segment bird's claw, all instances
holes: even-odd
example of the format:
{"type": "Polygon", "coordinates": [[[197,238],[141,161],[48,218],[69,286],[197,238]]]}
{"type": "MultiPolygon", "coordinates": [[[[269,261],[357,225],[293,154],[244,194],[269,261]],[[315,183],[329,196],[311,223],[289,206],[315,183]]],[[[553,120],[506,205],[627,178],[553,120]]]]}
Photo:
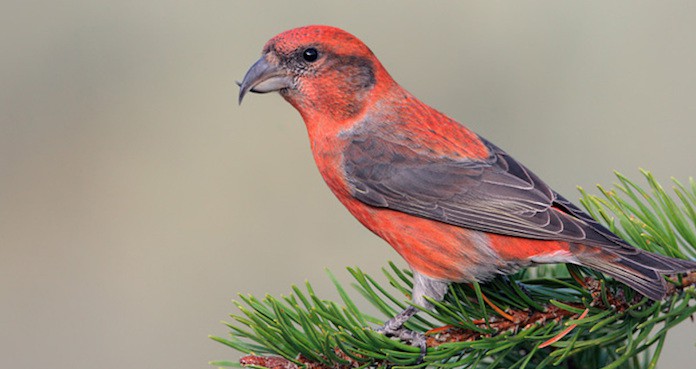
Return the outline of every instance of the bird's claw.
{"type": "Polygon", "coordinates": [[[422,363],[427,352],[427,343],[425,335],[423,333],[417,332],[401,327],[394,328],[389,326],[389,322],[375,331],[379,333],[391,338],[396,338],[402,341],[407,342],[411,345],[420,348],[420,355],[416,364],[422,363]]]}
{"type": "Polygon", "coordinates": [[[425,356],[427,348],[425,334],[409,330],[403,327],[406,321],[419,311],[413,306],[410,306],[389,320],[381,327],[375,331],[389,337],[398,338],[399,340],[407,342],[413,346],[420,348],[420,355],[416,364],[422,363],[425,356]]]}

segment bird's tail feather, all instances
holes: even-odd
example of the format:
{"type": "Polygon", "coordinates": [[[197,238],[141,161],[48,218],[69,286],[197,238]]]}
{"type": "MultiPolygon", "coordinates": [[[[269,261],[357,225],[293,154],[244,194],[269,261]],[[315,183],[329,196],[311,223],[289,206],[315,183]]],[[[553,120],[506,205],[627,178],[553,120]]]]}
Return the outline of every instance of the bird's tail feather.
{"type": "Polygon", "coordinates": [[[666,294],[666,283],[663,275],[682,273],[696,270],[696,262],[673,258],[641,250],[637,250],[629,254],[623,255],[596,248],[594,253],[581,253],[575,255],[581,265],[600,271],[620,281],[653,300],[662,300],[666,294]]]}

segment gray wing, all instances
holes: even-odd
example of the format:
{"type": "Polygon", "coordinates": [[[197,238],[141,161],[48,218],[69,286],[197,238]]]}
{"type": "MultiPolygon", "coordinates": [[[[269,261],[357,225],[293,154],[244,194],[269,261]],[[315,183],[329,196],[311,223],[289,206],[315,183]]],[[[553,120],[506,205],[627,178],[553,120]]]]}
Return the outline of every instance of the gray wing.
{"type": "Polygon", "coordinates": [[[459,160],[423,155],[404,145],[387,140],[375,135],[366,135],[352,139],[344,153],[344,169],[355,198],[371,206],[387,208],[422,217],[458,226],[492,233],[536,239],[557,240],[593,245],[614,247],[626,251],[624,242],[581,210],[557,194],[535,175],[499,148],[482,139],[491,154],[486,160],[459,160]]]}

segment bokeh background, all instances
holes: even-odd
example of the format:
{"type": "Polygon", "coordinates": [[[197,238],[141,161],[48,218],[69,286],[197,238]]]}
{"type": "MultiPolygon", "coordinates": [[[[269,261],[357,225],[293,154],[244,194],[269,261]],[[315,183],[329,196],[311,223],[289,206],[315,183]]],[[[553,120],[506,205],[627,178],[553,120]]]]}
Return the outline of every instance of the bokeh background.
{"type": "MultiPolygon", "coordinates": [[[[290,284],[311,281],[322,296],[335,297],[323,270],[328,267],[347,283],[344,266],[358,266],[376,275],[387,260],[402,260],[384,243],[365,230],[333,198],[314,167],[301,117],[277,95],[251,95],[238,107],[236,85],[270,36],[296,26],[319,23],[343,27],[367,42],[398,82],[428,103],[458,119],[507,150],[570,198],[577,199],[576,185],[613,184],[613,169],[638,179],[638,167],[650,169],[664,182],[671,176],[684,180],[696,173],[696,2],[589,1],[585,2],[409,1],[294,2],[200,1],[5,1],[0,18],[0,368],[208,368],[208,360],[237,358],[238,354],[206,337],[227,334],[221,322],[235,309],[229,301],[239,293],[289,293],[290,284]]],[[[671,334],[660,363],[662,368],[691,367],[696,356],[696,326],[688,321],[671,334]]]]}

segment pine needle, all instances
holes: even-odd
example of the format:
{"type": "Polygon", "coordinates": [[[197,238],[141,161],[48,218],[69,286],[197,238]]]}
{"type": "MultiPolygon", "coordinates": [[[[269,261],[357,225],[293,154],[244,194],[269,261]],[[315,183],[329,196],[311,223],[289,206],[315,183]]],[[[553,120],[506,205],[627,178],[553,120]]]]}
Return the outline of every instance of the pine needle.
{"type": "MultiPolygon", "coordinates": [[[[327,272],[341,299],[340,304],[317,297],[309,282],[302,288],[292,286],[290,295],[277,299],[271,296],[260,299],[250,295],[240,295],[239,312],[231,316],[235,323],[225,323],[230,329],[230,338],[210,337],[215,340],[247,355],[238,362],[216,361],[210,364],[222,367],[349,369],[379,366],[397,366],[401,368],[542,368],[554,365],[561,368],[594,367],[615,368],[655,368],[669,330],[696,314],[696,272],[669,278],[668,299],[660,302],[651,302],[621,284],[587,268],[545,266],[522,272],[484,284],[452,285],[444,301],[433,302],[434,310],[422,312],[408,323],[409,329],[429,332],[427,336],[428,350],[423,362],[419,363],[419,349],[377,333],[373,330],[409,304],[406,297],[413,285],[412,274],[391,264],[384,270],[386,285],[356,268],[348,269],[358,296],[381,311],[383,318],[369,316],[360,311],[354,297],[333,274],[327,272]],[[489,301],[505,304],[506,311],[491,312],[486,306],[496,306],[489,301]]],[[[599,188],[601,196],[591,195],[580,188],[581,202],[589,214],[637,247],[671,256],[684,258],[696,256],[696,181],[690,178],[687,186],[673,179],[673,194],[668,193],[648,171],[640,171],[648,184],[642,187],[621,174],[616,173],[619,182],[611,189],[599,188]]]]}

